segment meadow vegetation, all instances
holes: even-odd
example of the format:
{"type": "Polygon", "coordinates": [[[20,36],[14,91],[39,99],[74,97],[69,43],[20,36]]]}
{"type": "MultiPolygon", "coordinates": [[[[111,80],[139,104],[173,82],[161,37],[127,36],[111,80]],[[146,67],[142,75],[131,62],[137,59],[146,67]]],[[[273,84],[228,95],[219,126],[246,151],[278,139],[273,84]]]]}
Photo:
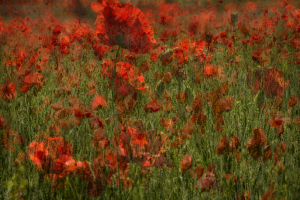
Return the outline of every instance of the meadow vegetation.
{"type": "Polygon", "coordinates": [[[300,83],[300,2],[287,0],[261,2],[257,1],[133,1],[103,0],[94,1],[72,0],[40,1],[29,0],[25,1],[0,1],[0,115],[0,199],[232,199],[300,199],[300,83]]]}

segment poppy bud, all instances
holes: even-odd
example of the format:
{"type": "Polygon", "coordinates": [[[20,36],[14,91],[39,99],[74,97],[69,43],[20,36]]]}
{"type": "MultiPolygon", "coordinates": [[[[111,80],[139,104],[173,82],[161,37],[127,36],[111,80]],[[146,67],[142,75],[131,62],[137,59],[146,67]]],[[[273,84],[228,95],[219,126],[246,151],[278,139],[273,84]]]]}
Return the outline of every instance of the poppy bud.
{"type": "Polygon", "coordinates": [[[204,34],[204,38],[205,40],[208,44],[209,45],[212,41],[213,35],[209,32],[207,30],[204,34]]]}
{"type": "Polygon", "coordinates": [[[231,22],[234,26],[235,24],[238,20],[238,13],[237,12],[233,12],[232,14],[231,12],[231,22]]]}

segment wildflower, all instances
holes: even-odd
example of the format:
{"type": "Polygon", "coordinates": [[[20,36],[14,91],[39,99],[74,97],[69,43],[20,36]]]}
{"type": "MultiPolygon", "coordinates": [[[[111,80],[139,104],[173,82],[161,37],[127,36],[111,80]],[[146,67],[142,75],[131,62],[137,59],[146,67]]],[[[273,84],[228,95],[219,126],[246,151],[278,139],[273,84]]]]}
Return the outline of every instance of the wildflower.
{"type": "Polygon", "coordinates": [[[137,8],[132,5],[124,3],[108,3],[104,6],[103,13],[98,14],[95,24],[97,37],[98,37],[100,42],[106,45],[111,46],[117,45],[132,52],[139,53],[143,54],[148,52],[156,41],[154,38],[154,34],[150,23],[140,9],[137,8]]]}
{"type": "Polygon", "coordinates": [[[7,101],[9,101],[15,98],[16,98],[17,94],[15,90],[16,88],[16,84],[14,83],[9,83],[5,84],[1,86],[0,97],[4,98],[7,101]]]}
{"type": "Polygon", "coordinates": [[[44,171],[51,174],[55,174],[55,178],[62,177],[66,176],[72,171],[76,169],[76,163],[72,156],[73,152],[72,145],[66,140],[62,137],[50,137],[40,142],[30,142],[27,152],[35,167],[40,171],[44,171]]]}

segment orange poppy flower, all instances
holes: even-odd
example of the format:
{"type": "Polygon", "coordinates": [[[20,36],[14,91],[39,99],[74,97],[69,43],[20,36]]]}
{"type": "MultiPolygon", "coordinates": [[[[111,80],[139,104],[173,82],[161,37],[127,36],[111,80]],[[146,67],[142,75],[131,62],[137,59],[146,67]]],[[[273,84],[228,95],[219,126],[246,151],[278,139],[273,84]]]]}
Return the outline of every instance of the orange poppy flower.
{"type": "Polygon", "coordinates": [[[128,50],[132,52],[143,54],[148,52],[156,41],[154,38],[154,34],[150,23],[140,9],[137,8],[132,5],[124,3],[107,3],[104,7],[103,12],[98,14],[95,24],[96,33],[99,40],[102,43],[109,46],[119,45],[119,46],[128,50]]]}

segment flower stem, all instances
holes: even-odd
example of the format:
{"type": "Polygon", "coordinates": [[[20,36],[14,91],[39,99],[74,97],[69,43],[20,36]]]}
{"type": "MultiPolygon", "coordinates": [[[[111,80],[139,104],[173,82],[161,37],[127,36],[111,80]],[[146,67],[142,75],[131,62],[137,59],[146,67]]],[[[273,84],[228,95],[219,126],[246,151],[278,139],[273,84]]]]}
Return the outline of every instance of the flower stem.
{"type": "Polygon", "coordinates": [[[235,59],[235,38],[234,31],[235,27],[234,29],[235,24],[233,23],[232,27],[233,39],[233,58],[234,68],[237,72],[236,66],[235,59]]]}
{"type": "Polygon", "coordinates": [[[67,177],[67,181],[70,187],[73,194],[77,194],[75,196],[76,199],[81,199],[78,194],[76,187],[74,187],[72,182],[70,181],[69,177],[67,177]]]}
{"type": "MultiPolygon", "coordinates": [[[[114,119],[115,117],[115,111],[114,102],[114,98],[115,94],[114,85],[116,74],[116,66],[118,57],[120,50],[120,46],[118,46],[118,48],[115,59],[113,74],[112,79],[112,101],[113,115],[114,119]]],[[[115,120],[114,121],[115,123],[115,120]]]]}
{"type": "MultiPolygon", "coordinates": [[[[117,114],[115,113],[116,111],[114,103],[115,98],[114,100],[115,93],[114,86],[116,74],[116,66],[117,60],[120,50],[120,46],[118,46],[118,49],[116,55],[114,66],[114,68],[112,80],[113,81],[112,86],[112,100],[113,116],[114,117],[113,124],[113,130],[114,132],[114,128],[116,121],[116,116],[117,114]]],[[[119,191],[120,199],[122,199],[121,186],[122,188],[120,173],[120,168],[118,167],[118,172],[119,186],[119,191]]],[[[117,167],[118,165],[119,167],[119,160],[118,151],[117,153],[117,167]]]]}
{"type": "Polygon", "coordinates": [[[204,71],[206,60],[208,56],[210,45],[209,43],[206,54],[203,65],[202,69],[203,73],[204,71]]]}

